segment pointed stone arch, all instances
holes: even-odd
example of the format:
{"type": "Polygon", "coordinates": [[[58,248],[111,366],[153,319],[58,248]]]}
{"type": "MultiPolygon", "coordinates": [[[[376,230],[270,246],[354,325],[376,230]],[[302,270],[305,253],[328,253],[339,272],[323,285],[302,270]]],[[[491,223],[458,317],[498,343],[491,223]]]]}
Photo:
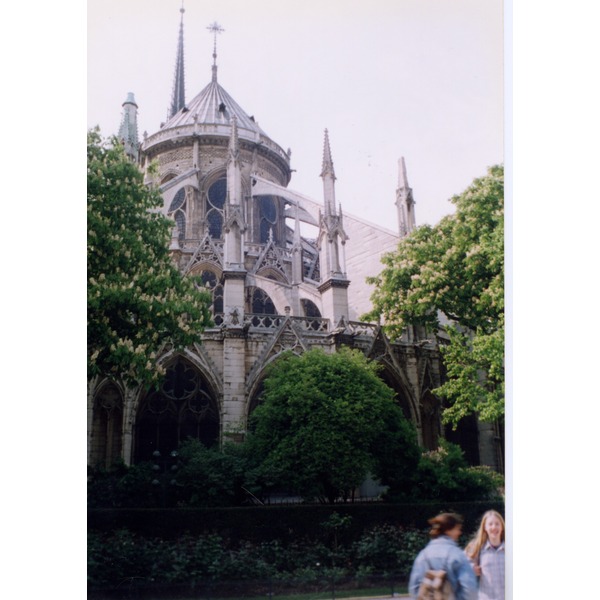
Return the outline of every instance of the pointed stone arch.
{"type": "Polygon", "coordinates": [[[204,370],[182,353],[174,353],[162,358],[166,371],[165,379],[158,390],[151,390],[140,398],[135,421],[134,462],[138,462],[151,459],[153,453],[157,450],[164,455],[176,450],[183,441],[189,437],[199,440],[208,447],[219,443],[220,427],[220,411],[217,393],[204,370]]]}
{"type": "Polygon", "coordinates": [[[252,270],[252,273],[283,283],[290,283],[287,274],[289,262],[289,258],[285,256],[282,250],[276,246],[274,240],[270,239],[260,254],[252,270]]]}
{"type": "Polygon", "coordinates": [[[90,440],[90,457],[89,462],[91,466],[102,468],[108,468],[117,462],[122,458],[123,417],[124,411],[124,392],[120,385],[111,380],[107,379],[100,382],[94,392],[92,410],[92,422],[90,440]]]}
{"type": "Polygon", "coordinates": [[[418,426],[420,422],[420,415],[413,388],[402,366],[399,362],[392,348],[388,339],[383,332],[383,330],[379,327],[376,332],[369,348],[365,351],[365,355],[369,358],[379,363],[383,366],[380,376],[390,387],[396,391],[399,403],[406,417],[418,426]]]}
{"type": "Polygon", "coordinates": [[[222,273],[223,265],[223,244],[214,241],[207,232],[198,245],[184,270],[185,275],[196,269],[198,265],[206,264],[206,268],[219,269],[222,273]]]}
{"type": "Polygon", "coordinates": [[[248,399],[246,417],[248,417],[257,405],[262,388],[262,382],[266,376],[268,367],[285,353],[289,351],[299,356],[309,349],[309,345],[305,340],[301,332],[295,327],[291,318],[286,317],[278,330],[262,353],[256,361],[247,378],[246,383],[246,395],[248,399]]]}

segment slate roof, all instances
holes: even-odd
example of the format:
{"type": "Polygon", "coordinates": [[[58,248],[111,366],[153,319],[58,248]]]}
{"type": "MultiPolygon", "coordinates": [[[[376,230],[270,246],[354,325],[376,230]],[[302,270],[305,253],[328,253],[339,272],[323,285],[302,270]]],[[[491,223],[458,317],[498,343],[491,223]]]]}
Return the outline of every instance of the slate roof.
{"type": "Polygon", "coordinates": [[[161,129],[163,131],[170,128],[174,128],[194,124],[194,116],[198,115],[198,124],[212,124],[229,125],[232,117],[236,116],[238,129],[246,130],[269,137],[258,125],[240,106],[226,90],[217,82],[216,73],[216,67],[213,67],[213,80],[183,108],[170,118],[161,129]]]}

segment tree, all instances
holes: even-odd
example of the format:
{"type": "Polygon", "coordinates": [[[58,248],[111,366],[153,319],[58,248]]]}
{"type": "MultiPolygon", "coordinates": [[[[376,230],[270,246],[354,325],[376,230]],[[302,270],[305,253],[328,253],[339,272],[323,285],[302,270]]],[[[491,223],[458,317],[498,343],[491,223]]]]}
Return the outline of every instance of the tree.
{"type": "Polygon", "coordinates": [[[393,470],[383,440],[394,440],[395,460],[403,464],[407,475],[417,466],[419,455],[415,431],[394,401],[394,392],[377,377],[377,364],[366,359],[360,352],[344,348],[330,355],[317,348],[298,356],[289,353],[277,360],[265,381],[263,400],[251,416],[250,431],[246,444],[249,454],[253,456],[258,466],[257,471],[266,485],[311,499],[318,498],[323,502],[333,503],[340,498],[348,498],[354,489],[362,483],[368,474],[388,476],[392,473],[403,473],[402,468],[393,470]]]}
{"type": "Polygon", "coordinates": [[[443,218],[436,226],[421,226],[399,242],[398,250],[383,257],[385,267],[381,274],[368,280],[375,288],[372,298],[373,309],[365,318],[374,320],[383,318],[384,328],[392,338],[398,338],[407,325],[423,325],[431,331],[440,329],[440,314],[451,321],[443,327],[448,335],[448,344],[441,347],[449,379],[433,392],[448,400],[449,406],[444,410],[443,421],[456,427],[461,418],[475,411],[481,420],[492,421],[504,416],[504,239],[503,166],[490,167],[486,176],[475,180],[461,195],[454,196],[451,201],[456,207],[456,213],[443,218]]]}
{"type": "Polygon", "coordinates": [[[88,131],[87,212],[88,236],[87,259],[88,278],[87,297],[88,325],[88,374],[121,377],[132,383],[154,383],[161,375],[155,360],[160,350],[167,344],[182,347],[197,341],[203,328],[210,323],[210,298],[207,292],[199,290],[193,280],[182,276],[171,260],[168,248],[173,222],[156,210],[163,204],[158,190],[147,187],[143,181],[143,175],[137,165],[127,158],[121,146],[114,139],[109,143],[102,139],[98,130],[88,131]]]}

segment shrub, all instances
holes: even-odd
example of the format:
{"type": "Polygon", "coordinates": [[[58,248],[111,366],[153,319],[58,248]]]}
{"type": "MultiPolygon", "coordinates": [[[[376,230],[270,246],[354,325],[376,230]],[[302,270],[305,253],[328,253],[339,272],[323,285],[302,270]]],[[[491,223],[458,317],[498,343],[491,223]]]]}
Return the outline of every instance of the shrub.
{"type": "Polygon", "coordinates": [[[390,525],[382,525],[373,528],[366,532],[359,541],[355,543],[353,548],[357,568],[364,573],[382,572],[386,574],[395,574],[402,578],[408,577],[416,554],[424,547],[428,539],[426,533],[421,531],[401,528],[390,525]]]}
{"type": "MultiPolygon", "coordinates": [[[[422,500],[449,502],[469,502],[502,500],[500,490],[503,485],[503,476],[487,467],[469,467],[461,447],[442,439],[440,445],[436,450],[423,452],[414,476],[411,496],[413,501],[422,500]]],[[[404,500],[406,496],[394,497],[394,492],[390,491],[385,498],[393,501],[404,500]]]]}

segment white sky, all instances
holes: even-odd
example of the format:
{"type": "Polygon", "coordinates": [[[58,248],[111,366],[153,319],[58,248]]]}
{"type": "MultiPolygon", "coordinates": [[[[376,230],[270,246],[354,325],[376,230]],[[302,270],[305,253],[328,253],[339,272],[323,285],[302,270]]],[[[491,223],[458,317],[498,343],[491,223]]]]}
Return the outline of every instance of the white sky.
{"type": "MultiPolygon", "coordinates": [[[[226,31],[218,36],[218,80],[248,114],[254,116],[264,131],[285,150],[291,147],[293,175],[289,187],[322,201],[321,167],[324,129],[328,128],[336,176],[336,198],[343,210],[397,231],[395,192],[398,180],[398,158],[405,156],[409,183],[415,196],[417,224],[434,223],[454,209],[448,199],[466,188],[474,178],[484,175],[488,166],[503,162],[503,12],[501,0],[293,0],[185,0],[184,29],[186,100],[191,100],[210,80],[214,37],[206,28],[216,20],[226,31]]],[[[128,92],[134,92],[138,107],[139,134],[155,132],[166,118],[172,90],[182,0],[88,0],[88,127],[99,125],[104,135],[118,132],[122,104],[128,92]]]]}

